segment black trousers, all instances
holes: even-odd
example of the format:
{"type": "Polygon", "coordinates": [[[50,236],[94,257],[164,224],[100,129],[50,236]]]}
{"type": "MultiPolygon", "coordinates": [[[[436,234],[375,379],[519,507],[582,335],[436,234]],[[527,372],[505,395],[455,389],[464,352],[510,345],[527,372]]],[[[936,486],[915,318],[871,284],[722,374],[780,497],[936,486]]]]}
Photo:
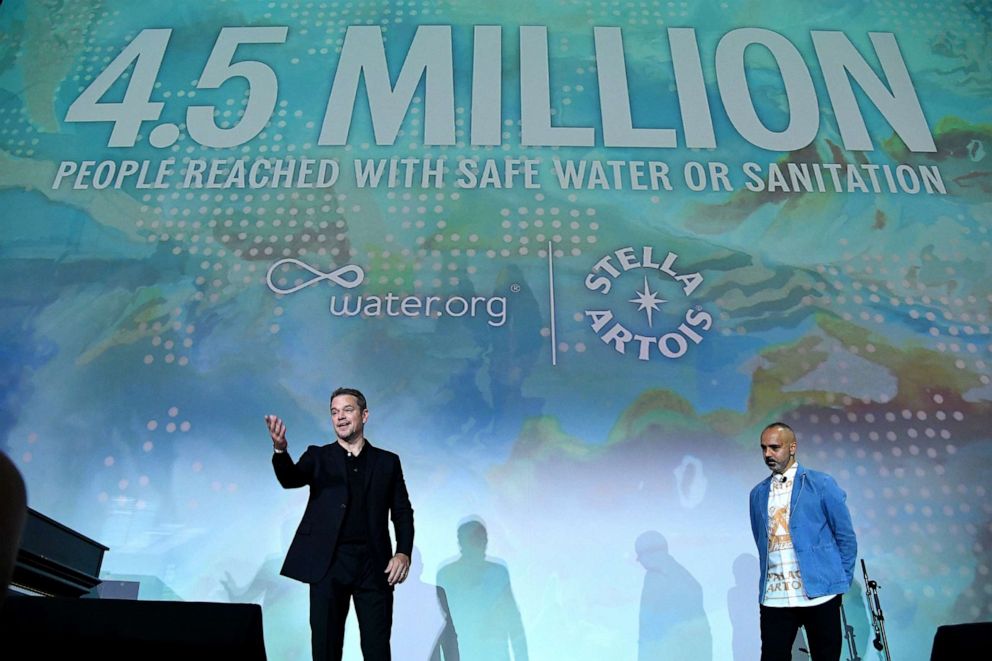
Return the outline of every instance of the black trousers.
{"type": "Polygon", "coordinates": [[[760,605],[761,661],[790,661],[792,648],[800,626],[805,627],[811,661],[839,661],[842,648],[842,637],[840,615],[841,596],[838,595],[826,603],[810,607],[770,607],[760,605]]]}
{"type": "Polygon", "coordinates": [[[310,621],[312,636],[312,653],[314,661],[340,661],[342,657],[345,626],[351,600],[354,601],[360,633],[362,653],[365,661],[391,661],[390,642],[392,619],[393,593],[385,578],[384,567],[374,567],[366,545],[339,545],[327,575],[310,587],[310,621]]]}

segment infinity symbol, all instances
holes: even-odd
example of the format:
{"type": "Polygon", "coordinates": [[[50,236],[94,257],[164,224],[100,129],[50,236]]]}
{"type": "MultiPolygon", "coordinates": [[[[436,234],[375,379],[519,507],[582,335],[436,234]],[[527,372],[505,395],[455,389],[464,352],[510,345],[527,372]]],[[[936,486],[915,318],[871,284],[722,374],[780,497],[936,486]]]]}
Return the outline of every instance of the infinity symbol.
{"type": "Polygon", "coordinates": [[[277,294],[291,294],[324,280],[330,281],[342,287],[350,289],[360,285],[364,279],[364,272],[362,268],[356,265],[347,265],[339,268],[329,273],[322,272],[301,261],[291,258],[286,258],[273,263],[266,274],[266,282],[271,291],[277,294]],[[309,271],[314,277],[289,289],[280,288],[273,282],[273,276],[277,268],[285,264],[290,264],[309,271]],[[352,275],[352,278],[346,278],[345,275],[352,275]]]}

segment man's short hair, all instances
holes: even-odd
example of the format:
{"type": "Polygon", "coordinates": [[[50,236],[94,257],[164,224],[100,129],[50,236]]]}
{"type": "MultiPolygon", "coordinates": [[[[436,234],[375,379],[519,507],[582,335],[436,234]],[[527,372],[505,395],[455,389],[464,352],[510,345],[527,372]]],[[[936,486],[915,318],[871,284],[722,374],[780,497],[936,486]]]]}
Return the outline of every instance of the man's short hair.
{"type": "Polygon", "coordinates": [[[793,438],[796,438],[796,434],[794,430],[787,423],[780,421],[775,421],[768,425],[763,429],[761,433],[762,435],[767,431],[778,428],[784,429],[788,431],[792,434],[793,438]]]}
{"type": "Polygon", "coordinates": [[[334,398],[340,395],[349,395],[355,397],[361,411],[367,410],[367,402],[365,396],[357,389],[345,387],[340,387],[333,391],[330,397],[329,404],[333,401],[334,398]]]}

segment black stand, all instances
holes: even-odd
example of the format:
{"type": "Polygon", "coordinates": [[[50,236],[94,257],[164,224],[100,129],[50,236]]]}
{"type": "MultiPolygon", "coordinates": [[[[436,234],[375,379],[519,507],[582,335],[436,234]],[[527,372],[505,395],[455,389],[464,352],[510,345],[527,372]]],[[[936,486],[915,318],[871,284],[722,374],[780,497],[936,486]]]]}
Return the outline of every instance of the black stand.
{"type": "Polygon", "coordinates": [[[866,596],[872,620],[872,624],[875,634],[873,641],[873,645],[875,649],[883,653],[885,661],[891,661],[887,639],[884,624],[884,617],[878,595],[878,590],[880,586],[874,581],[869,579],[865,563],[862,558],[861,562],[866,590],[866,596]]]}

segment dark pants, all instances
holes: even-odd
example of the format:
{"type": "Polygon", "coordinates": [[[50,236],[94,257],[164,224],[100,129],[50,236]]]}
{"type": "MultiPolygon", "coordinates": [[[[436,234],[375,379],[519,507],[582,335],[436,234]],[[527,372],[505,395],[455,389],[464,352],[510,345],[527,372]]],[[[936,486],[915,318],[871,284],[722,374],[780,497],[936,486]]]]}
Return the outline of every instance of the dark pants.
{"type": "Polygon", "coordinates": [[[760,605],[761,661],[790,661],[794,641],[800,626],[805,628],[810,654],[812,661],[839,661],[842,647],[842,637],[840,615],[841,596],[839,595],[824,604],[810,607],[770,607],[760,605]]]}
{"type": "Polygon", "coordinates": [[[390,640],[392,620],[393,592],[385,579],[384,568],[375,568],[365,545],[342,545],[336,550],[335,557],[326,576],[310,586],[310,620],[312,635],[312,653],[314,661],[339,661],[342,657],[345,626],[351,600],[354,600],[361,640],[362,653],[365,661],[390,661],[390,640]]]}

